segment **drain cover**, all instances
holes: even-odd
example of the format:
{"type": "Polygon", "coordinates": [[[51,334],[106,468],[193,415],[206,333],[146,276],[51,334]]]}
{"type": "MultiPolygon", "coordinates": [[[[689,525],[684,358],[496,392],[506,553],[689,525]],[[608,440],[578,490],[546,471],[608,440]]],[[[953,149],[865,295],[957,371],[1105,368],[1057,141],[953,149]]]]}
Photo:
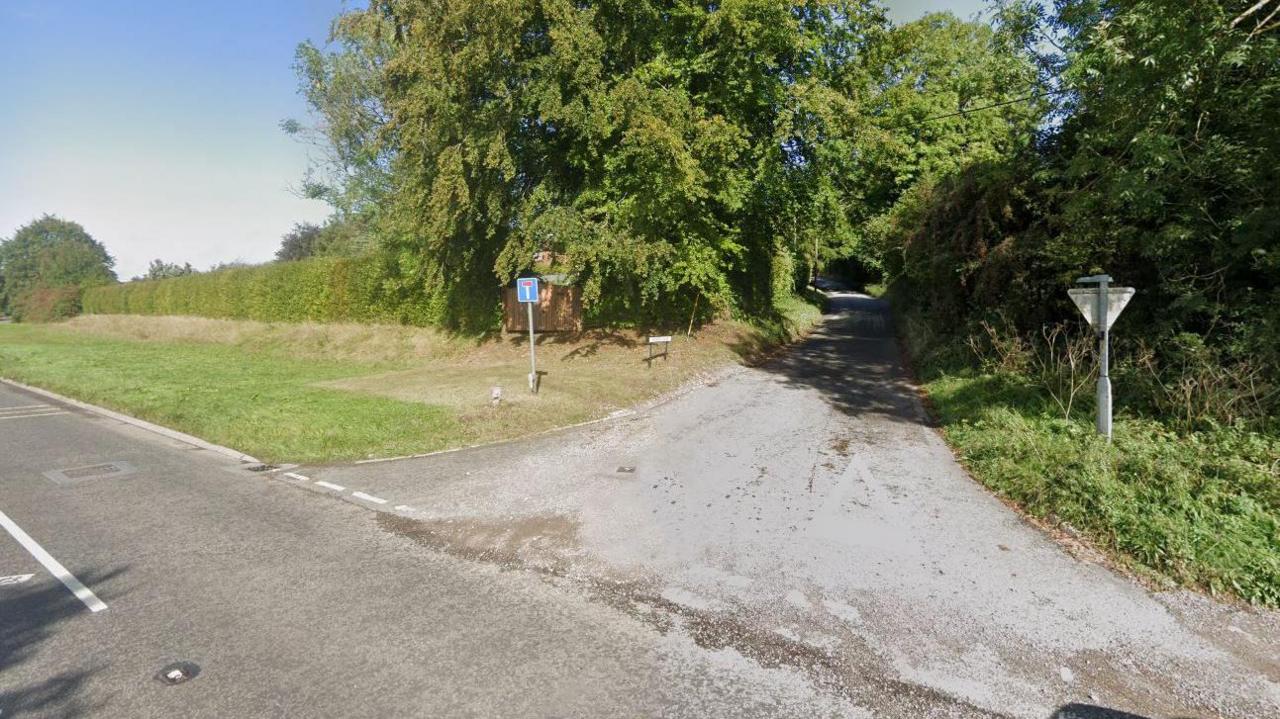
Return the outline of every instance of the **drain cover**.
{"type": "Polygon", "coordinates": [[[122,461],[114,461],[105,463],[43,472],[45,477],[58,484],[65,485],[74,484],[85,481],[109,477],[117,477],[132,474],[137,470],[129,463],[122,461]]]}
{"type": "Polygon", "coordinates": [[[69,479],[79,479],[114,474],[120,471],[116,465],[108,463],[79,468],[64,470],[63,475],[69,479]]]}
{"type": "Polygon", "coordinates": [[[156,673],[155,678],[162,683],[168,685],[175,685],[183,683],[197,676],[201,669],[195,664],[191,662],[174,662],[163,667],[156,673]]]}

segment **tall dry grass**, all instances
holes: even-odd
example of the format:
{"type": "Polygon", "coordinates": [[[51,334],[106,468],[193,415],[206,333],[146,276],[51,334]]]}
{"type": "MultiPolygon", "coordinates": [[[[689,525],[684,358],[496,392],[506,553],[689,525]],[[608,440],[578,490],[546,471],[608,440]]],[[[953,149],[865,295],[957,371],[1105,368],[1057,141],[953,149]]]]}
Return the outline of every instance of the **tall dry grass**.
{"type": "Polygon", "coordinates": [[[115,338],[146,341],[178,341],[231,345],[273,354],[368,363],[393,363],[449,357],[463,352],[475,344],[430,328],[391,325],[308,323],[269,323],[253,321],[213,319],[187,316],[82,315],[60,325],[65,330],[115,338]]]}

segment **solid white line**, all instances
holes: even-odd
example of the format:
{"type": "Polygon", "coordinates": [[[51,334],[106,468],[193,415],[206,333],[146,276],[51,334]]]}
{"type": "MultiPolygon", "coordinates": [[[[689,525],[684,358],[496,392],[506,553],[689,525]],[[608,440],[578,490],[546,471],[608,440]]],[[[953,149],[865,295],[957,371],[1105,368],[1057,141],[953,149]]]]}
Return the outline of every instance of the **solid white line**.
{"type": "Polygon", "coordinates": [[[352,496],[356,498],[380,504],[385,504],[389,501],[363,492],[355,491],[352,496]]]}
{"type": "Polygon", "coordinates": [[[283,476],[299,481],[309,481],[309,478],[305,476],[291,472],[284,472],[283,476]]]}
{"type": "Polygon", "coordinates": [[[345,487],[335,484],[323,481],[317,480],[315,484],[322,487],[337,491],[344,491],[345,487]]]}
{"type": "Polygon", "coordinates": [[[0,524],[34,557],[56,578],[60,581],[94,613],[107,609],[107,605],[103,602],[90,590],[71,574],[55,559],[50,555],[34,540],[5,514],[0,511],[0,524]]]}
{"type": "Polygon", "coordinates": [[[41,412],[19,415],[6,415],[0,416],[0,420],[18,419],[51,416],[69,414],[65,411],[57,410],[56,411],[46,412],[41,412]]]}

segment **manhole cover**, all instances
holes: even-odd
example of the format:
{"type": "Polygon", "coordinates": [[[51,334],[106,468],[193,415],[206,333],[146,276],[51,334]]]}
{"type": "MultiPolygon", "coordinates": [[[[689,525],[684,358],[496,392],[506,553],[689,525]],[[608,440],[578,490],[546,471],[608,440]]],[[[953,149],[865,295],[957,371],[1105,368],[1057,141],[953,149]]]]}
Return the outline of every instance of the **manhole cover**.
{"type": "Polygon", "coordinates": [[[132,474],[137,470],[129,463],[121,461],[114,461],[98,464],[43,472],[45,477],[58,484],[73,484],[85,481],[110,477],[117,477],[132,474]]]}
{"type": "Polygon", "coordinates": [[[168,685],[175,685],[183,683],[197,676],[201,669],[195,664],[191,662],[174,662],[163,667],[156,673],[155,678],[162,683],[168,685]]]}

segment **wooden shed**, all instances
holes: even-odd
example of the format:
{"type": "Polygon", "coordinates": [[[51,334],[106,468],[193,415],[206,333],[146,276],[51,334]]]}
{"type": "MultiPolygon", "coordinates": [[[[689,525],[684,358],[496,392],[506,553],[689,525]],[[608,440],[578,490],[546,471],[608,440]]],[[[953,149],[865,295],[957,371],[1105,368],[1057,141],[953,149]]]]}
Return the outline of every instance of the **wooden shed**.
{"type": "MultiPolygon", "coordinates": [[[[582,330],[583,320],[581,288],[574,286],[553,284],[543,281],[539,287],[539,300],[534,307],[534,332],[578,332],[582,330]]],[[[527,308],[517,299],[517,289],[513,286],[503,288],[504,330],[508,332],[528,332],[527,308]]]]}

